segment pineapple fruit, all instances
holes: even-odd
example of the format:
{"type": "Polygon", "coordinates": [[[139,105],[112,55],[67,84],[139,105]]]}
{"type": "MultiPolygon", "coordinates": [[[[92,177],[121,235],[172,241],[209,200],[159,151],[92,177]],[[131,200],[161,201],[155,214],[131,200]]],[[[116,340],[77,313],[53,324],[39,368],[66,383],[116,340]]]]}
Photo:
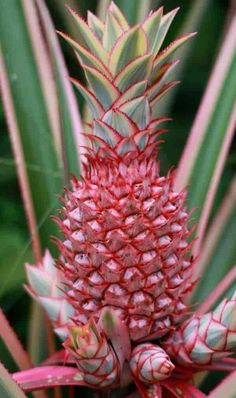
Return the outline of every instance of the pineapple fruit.
{"type": "Polygon", "coordinates": [[[130,28],[124,16],[115,4],[111,3],[104,23],[90,12],[86,22],[70,8],[77,27],[78,37],[76,41],[64,34],[59,33],[72,47],[83,69],[87,82],[87,87],[74,79],[72,81],[85,99],[91,111],[91,122],[86,125],[88,145],[84,161],[82,179],[73,178],[71,190],[66,190],[60,217],[57,221],[64,238],[58,244],[60,255],[55,269],[48,270],[46,257],[40,267],[27,266],[30,291],[44,307],[52,321],[55,330],[61,338],[66,351],[80,370],[84,384],[96,389],[126,385],[134,380],[142,393],[142,386],[149,388],[146,396],[158,396],[162,384],[168,391],[173,391],[173,384],[190,392],[183,396],[190,397],[195,387],[179,382],[179,378],[191,380],[193,371],[203,369],[232,352],[236,345],[236,326],[233,314],[236,302],[235,296],[223,304],[214,312],[185,320],[189,311],[186,299],[194,284],[193,275],[194,260],[191,255],[190,230],[188,226],[189,215],[185,203],[186,192],[174,192],[173,187],[174,173],[170,171],[166,177],[161,176],[158,159],[158,136],[165,131],[159,125],[168,119],[158,115],[159,100],[178,82],[170,80],[171,71],[177,63],[169,59],[173,52],[194,34],[189,34],[178,39],[162,50],[162,45],[177,9],[164,15],[162,8],[150,13],[143,23],[130,28]],[[55,291],[55,281],[61,287],[55,291]]]}

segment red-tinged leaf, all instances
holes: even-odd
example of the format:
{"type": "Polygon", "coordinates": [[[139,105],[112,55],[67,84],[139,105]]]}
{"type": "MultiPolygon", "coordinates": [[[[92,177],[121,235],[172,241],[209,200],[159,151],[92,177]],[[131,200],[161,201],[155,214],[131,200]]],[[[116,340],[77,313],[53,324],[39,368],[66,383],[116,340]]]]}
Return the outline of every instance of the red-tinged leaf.
{"type": "Polygon", "coordinates": [[[230,286],[234,284],[236,280],[236,264],[226,275],[216,286],[214,290],[212,291],[199,308],[196,310],[195,314],[200,315],[201,315],[209,311],[216,303],[220,298],[230,287],[230,286]]]}
{"type": "Polygon", "coordinates": [[[156,46],[156,41],[158,40],[158,36],[157,31],[160,25],[162,16],[163,16],[163,6],[156,11],[150,14],[145,20],[142,26],[148,38],[148,47],[150,52],[152,53],[156,46]]]}
{"type": "Polygon", "coordinates": [[[225,377],[221,383],[208,395],[208,398],[235,398],[235,394],[236,388],[235,389],[236,383],[235,385],[236,375],[236,370],[229,375],[230,376],[225,377]]]}
{"type": "Polygon", "coordinates": [[[0,362],[0,394],[1,398],[27,398],[26,396],[19,386],[17,385],[3,365],[0,362]]]}
{"type": "Polygon", "coordinates": [[[196,32],[188,34],[187,34],[180,37],[171,43],[170,44],[170,45],[160,52],[155,59],[154,63],[154,67],[153,70],[155,74],[156,72],[160,66],[168,57],[172,55],[172,53],[176,50],[183,44],[188,40],[196,35],[196,32]]]}
{"type": "Polygon", "coordinates": [[[155,81],[154,82],[146,91],[149,97],[150,101],[156,97],[160,92],[164,86],[164,84],[170,83],[170,81],[168,82],[175,67],[179,62],[180,61],[175,61],[166,64],[162,67],[159,74],[155,77],[155,81]]]}
{"type": "Polygon", "coordinates": [[[168,83],[163,86],[161,90],[156,97],[152,100],[150,104],[151,104],[152,112],[152,117],[155,118],[158,114],[158,102],[169,90],[181,82],[177,81],[173,81],[169,83],[168,83]]]}
{"type": "Polygon", "coordinates": [[[147,81],[145,80],[146,81],[141,81],[133,85],[126,90],[118,99],[115,103],[115,104],[113,105],[118,107],[124,103],[134,98],[141,96],[143,96],[146,88],[147,86],[147,81]]]}
{"type": "Polygon", "coordinates": [[[128,330],[126,326],[120,319],[115,312],[110,309],[104,309],[101,314],[99,322],[106,335],[111,341],[116,353],[118,357],[122,368],[124,361],[129,359],[131,352],[131,343],[128,330]]]}
{"type": "Polygon", "coordinates": [[[153,59],[152,55],[148,54],[141,57],[139,57],[134,60],[128,64],[119,72],[114,81],[114,84],[118,87],[121,92],[124,92],[128,88],[134,85],[134,84],[147,79],[150,73],[152,66],[153,59]]]}
{"type": "Polygon", "coordinates": [[[109,60],[109,68],[114,76],[128,64],[132,60],[147,53],[147,38],[145,33],[141,27],[137,26],[125,32],[117,41],[115,45],[110,53],[109,60]]]}
{"type": "Polygon", "coordinates": [[[102,41],[102,39],[104,31],[104,23],[95,15],[92,12],[88,11],[87,18],[88,24],[89,26],[100,41],[102,41]]]}
{"type": "Polygon", "coordinates": [[[92,67],[105,74],[111,78],[111,75],[109,71],[99,58],[94,55],[88,50],[84,47],[79,44],[79,43],[63,32],[57,31],[58,34],[74,49],[78,57],[80,63],[87,66],[92,67]]]}
{"type": "MultiPolygon", "coordinates": [[[[223,358],[218,361],[213,363],[213,364],[206,366],[206,370],[227,371],[231,372],[232,371],[236,371],[236,359],[234,358],[223,358]]],[[[199,369],[199,371],[201,370],[203,369],[199,369]]],[[[204,368],[205,370],[205,367],[204,368]]]]}
{"type": "Polygon", "coordinates": [[[3,341],[11,354],[16,363],[19,367],[21,369],[26,369],[32,366],[31,360],[30,359],[27,353],[24,349],[22,345],[14,331],[10,325],[7,319],[1,309],[0,310],[0,336],[3,341]]]}
{"type": "Polygon", "coordinates": [[[87,24],[81,17],[79,14],[77,14],[74,10],[67,6],[68,9],[74,18],[77,24],[79,34],[78,41],[83,45],[95,55],[100,58],[102,62],[103,62],[106,66],[108,61],[108,57],[107,53],[100,42],[97,37],[87,24]]]}
{"type": "Polygon", "coordinates": [[[97,99],[92,92],[85,87],[78,81],[76,79],[70,78],[71,81],[79,91],[82,95],[86,101],[94,118],[99,118],[103,115],[104,111],[104,109],[100,103],[97,99]]]}
{"type": "Polygon", "coordinates": [[[111,106],[114,101],[118,98],[120,93],[119,91],[110,81],[105,75],[93,68],[86,66],[83,65],[83,69],[85,73],[87,80],[92,91],[96,98],[99,98],[104,108],[107,109],[111,106]]]}
{"type": "Polygon", "coordinates": [[[110,5],[109,9],[118,22],[122,28],[123,30],[127,30],[129,27],[128,23],[126,19],[120,10],[114,2],[112,1],[110,5]]]}
{"type": "Polygon", "coordinates": [[[162,398],[162,389],[160,384],[159,383],[148,386],[144,384],[139,380],[136,378],[134,378],[135,385],[136,385],[139,392],[142,398],[162,398]]]}
{"type": "Polygon", "coordinates": [[[74,367],[58,366],[44,366],[30,369],[25,371],[17,372],[12,375],[13,379],[19,384],[24,391],[31,391],[39,389],[50,388],[58,386],[79,385],[85,386],[87,384],[83,381],[83,377],[78,369],[74,367]]]}
{"type": "Polygon", "coordinates": [[[185,382],[179,381],[172,378],[172,379],[167,380],[162,382],[162,385],[174,395],[174,397],[181,398],[206,398],[206,395],[199,390],[194,386],[185,382]]]}

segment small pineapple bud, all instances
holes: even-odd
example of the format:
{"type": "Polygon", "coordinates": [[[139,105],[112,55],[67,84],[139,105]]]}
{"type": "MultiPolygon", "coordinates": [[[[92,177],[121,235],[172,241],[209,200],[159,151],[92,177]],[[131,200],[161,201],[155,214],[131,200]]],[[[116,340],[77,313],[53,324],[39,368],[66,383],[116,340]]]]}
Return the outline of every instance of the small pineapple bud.
{"type": "Polygon", "coordinates": [[[172,371],[174,367],[169,357],[164,350],[156,345],[149,343],[145,343],[139,345],[135,347],[131,355],[130,363],[130,367],[133,374],[137,379],[145,383],[151,384],[160,381],[164,380],[170,377],[172,371]]]}
{"type": "Polygon", "coordinates": [[[232,353],[236,348],[236,319],[235,315],[236,301],[236,292],[231,299],[224,299],[215,311],[205,314],[202,316],[194,316],[188,321],[183,324],[181,328],[171,334],[169,338],[163,344],[170,356],[175,357],[176,361],[184,365],[208,365],[216,360],[232,353]]]}
{"type": "Polygon", "coordinates": [[[110,386],[114,384],[118,381],[120,372],[120,366],[117,358],[112,348],[108,343],[104,335],[98,330],[94,321],[90,320],[87,324],[81,327],[71,327],[68,339],[64,343],[65,348],[75,359],[78,367],[84,375],[84,381],[93,388],[100,388],[110,386]]]}
{"type": "Polygon", "coordinates": [[[64,288],[64,275],[56,266],[53,258],[48,250],[46,250],[41,263],[35,264],[37,265],[26,264],[26,271],[29,285],[25,287],[29,293],[42,305],[53,324],[54,330],[63,341],[67,336],[67,330],[68,324],[71,324],[71,318],[74,314],[74,309],[68,300],[64,288]]]}

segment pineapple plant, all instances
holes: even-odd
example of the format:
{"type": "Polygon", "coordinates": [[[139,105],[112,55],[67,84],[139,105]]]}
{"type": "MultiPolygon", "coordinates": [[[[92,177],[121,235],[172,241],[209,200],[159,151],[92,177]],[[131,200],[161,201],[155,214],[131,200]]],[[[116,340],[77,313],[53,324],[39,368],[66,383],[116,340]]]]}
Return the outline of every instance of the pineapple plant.
{"type": "Polygon", "coordinates": [[[81,180],[73,177],[70,189],[65,190],[60,217],[54,217],[64,238],[56,240],[60,255],[55,262],[48,251],[36,266],[27,264],[28,291],[43,307],[51,321],[55,332],[61,338],[63,349],[47,361],[47,365],[16,373],[12,376],[25,391],[56,385],[82,385],[105,394],[120,389],[122,395],[170,398],[174,397],[199,398],[206,396],[194,385],[194,374],[212,369],[225,370],[235,369],[235,361],[226,358],[234,353],[236,345],[236,296],[225,300],[212,312],[196,315],[189,305],[188,297],[195,287],[194,268],[197,263],[197,256],[192,256],[193,228],[189,226],[190,214],[186,206],[186,190],[178,192],[174,187],[175,172],[171,170],[166,176],[161,176],[158,155],[161,135],[166,131],[160,126],[169,119],[159,116],[159,101],[179,81],[171,81],[171,73],[178,61],[169,61],[174,51],[192,37],[194,32],[180,37],[163,50],[161,48],[169,28],[178,10],[164,14],[162,8],[150,13],[142,23],[131,27],[117,6],[111,2],[104,23],[90,12],[86,22],[73,10],[69,9],[77,28],[78,36],[75,40],[63,33],[58,32],[74,50],[85,75],[87,87],[75,79],[71,79],[89,106],[91,118],[84,127],[86,142],[81,180]]]}

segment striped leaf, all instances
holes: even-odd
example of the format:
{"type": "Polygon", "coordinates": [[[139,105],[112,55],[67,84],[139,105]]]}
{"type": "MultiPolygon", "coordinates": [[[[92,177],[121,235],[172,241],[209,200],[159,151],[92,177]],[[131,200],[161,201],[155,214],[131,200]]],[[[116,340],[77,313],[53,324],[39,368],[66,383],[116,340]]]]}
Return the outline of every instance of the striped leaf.
{"type": "Polygon", "coordinates": [[[159,53],[155,59],[153,69],[153,73],[155,76],[155,74],[162,64],[167,61],[170,56],[179,48],[188,41],[188,40],[196,35],[195,31],[194,33],[187,34],[182,36],[175,40],[167,47],[159,53]]]}
{"type": "Polygon", "coordinates": [[[106,65],[108,61],[108,56],[101,43],[97,37],[84,20],[73,10],[69,7],[68,8],[69,10],[76,22],[78,30],[77,40],[84,46],[89,50],[96,56],[106,65]]]}
{"type": "Polygon", "coordinates": [[[154,118],[158,116],[159,114],[158,103],[163,96],[172,88],[181,82],[177,81],[172,81],[169,83],[164,84],[164,85],[159,93],[153,99],[150,104],[151,104],[152,114],[152,115],[154,118]]]}
{"type": "Polygon", "coordinates": [[[110,126],[103,122],[98,120],[94,120],[93,125],[93,134],[94,134],[99,137],[106,141],[111,147],[115,147],[121,138],[120,134],[117,132],[112,128],[110,126]]]}
{"type": "MultiPolygon", "coordinates": [[[[62,189],[62,180],[61,161],[55,146],[54,137],[45,95],[47,87],[43,86],[39,74],[39,66],[43,69],[46,64],[43,58],[37,59],[35,55],[36,50],[27,19],[27,8],[23,8],[22,1],[13,0],[2,5],[0,16],[1,44],[5,74],[1,73],[4,86],[9,86],[9,96],[4,97],[5,108],[8,113],[11,101],[13,108],[9,113],[9,130],[12,130],[12,122],[14,122],[16,135],[11,139],[14,146],[15,156],[19,158],[20,145],[22,147],[22,164],[17,163],[19,167],[28,166],[21,183],[25,182],[27,177],[29,185],[28,189],[32,199],[32,210],[35,214],[36,224],[40,226],[40,236],[41,244],[45,247],[49,245],[50,235],[55,235],[57,230],[49,216],[57,206],[57,200],[56,196],[62,189]],[[11,35],[9,35],[9,20],[12,24],[11,35]]],[[[35,24],[33,32],[37,31],[37,24],[35,24]]],[[[33,240],[37,231],[36,226],[33,235],[33,240]]],[[[35,14],[31,14],[32,19],[35,14]]]]}
{"type": "Polygon", "coordinates": [[[127,30],[129,27],[128,23],[126,19],[120,10],[114,2],[112,1],[110,6],[110,10],[112,14],[116,19],[120,25],[123,30],[127,30]]]}
{"type": "Polygon", "coordinates": [[[124,103],[134,98],[138,97],[143,96],[147,86],[147,82],[146,80],[144,81],[140,81],[140,82],[133,85],[126,90],[119,98],[116,103],[117,106],[119,106],[124,103]]]}
{"type": "Polygon", "coordinates": [[[114,85],[110,82],[106,76],[96,70],[96,69],[85,66],[83,66],[84,72],[85,70],[86,77],[90,87],[94,94],[99,100],[102,104],[105,109],[108,109],[111,105],[116,99],[119,95],[119,92],[114,85]]]}
{"type": "Polygon", "coordinates": [[[179,9],[178,7],[167,14],[163,16],[161,20],[159,29],[158,30],[157,35],[153,48],[153,53],[156,54],[157,54],[161,47],[163,43],[170,26],[173,20],[179,9]]]}
{"type": "Polygon", "coordinates": [[[155,53],[156,43],[159,39],[159,35],[155,32],[157,32],[160,25],[163,13],[163,6],[156,11],[151,14],[144,22],[142,26],[147,36],[148,40],[148,48],[150,52],[155,53]]]}
{"type": "Polygon", "coordinates": [[[131,61],[135,58],[145,55],[147,52],[147,38],[145,33],[143,29],[138,26],[131,29],[124,33],[116,43],[111,52],[109,58],[109,68],[114,76],[122,69],[131,61]]]}
{"type": "Polygon", "coordinates": [[[102,41],[104,32],[104,25],[102,21],[95,15],[92,12],[88,11],[88,18],[87,16],[88,21],[88,25],[90,28],[94,33],[100,41],[102,41]]]}
{"type": "Polygon", "coordinates": [[[108,124],[114,129],[120,133],[121,135],[125,137],[125,136],[130,135],[136,132],[138,129],[137,125],[124,113],[117,109],[107,111],[103,118],[103,121],[108,124]]]}
{"type": "Polygon", "coordinates": [[[27,398],[23,391],[13,379],[1,363],[0,364],[0,396],[6,398],[27,398]]]}
{"type": "Polygon", "coordinates": [[[121,92],[123,92],[129,87],[141,81],[146,80],[151,70],[152,66],[152,62],[153,58],[152,55],[145,55],[136,59],[130,63],[123,69],[121,71],[116,77],[114,81],[114,84],[118,87],[121,92]]]}
{"type": "Polygon", "coordinates": [[[64,38],[69,45],[75,50],[78,57],[80,63],[86,66],[92,67],[103,73],[105,73],[109,75],[109,72],[99,58],[93,55],[90,51],[83,47],[76,41],[67,35],[61,32],[57,32],[61,35],[60,36],[64,38]]]}
{"type": "Polygon", "coordinates": [[[158,94],[161,90],[164,84],[166,84],[170,78],[174,68],[180,62],[178,61],[174,61],[176,62],[171,62],[167,64],[163,65],[163,66],[159,72],[158,80],[148,88],[147,93],[150,100],[154,99],[158,94]]]}
{"type": "Polygon", "coordinates": [[[141,97],[131,100],[124,104],[120,107],[120,110],[125,113],[138,125],[140,129],[145,129],[148,124],[149,124],[150,118],[150,113],[149,104],[146,98],[147,97],[141,97]]]}
{"type": "Polygon", "coordinates": [[[104,110],[102,106],[94,95],[85,87],[79,82],[77,80],[73,79],[71,79],[72,82],[82,95],[87,103],[94,118],[98,118],[101,117],[104,112],[104,110]]]}
{"type": "Polygon", "coordinates": [[[106,17],[104,33],[103,38],[103,44],[104,48],[108,51],[110,51],[118,38],[120,37],[123,32],[123,30],[116,18],[114,17],[112,13],[108,10],[106,17]]]}

